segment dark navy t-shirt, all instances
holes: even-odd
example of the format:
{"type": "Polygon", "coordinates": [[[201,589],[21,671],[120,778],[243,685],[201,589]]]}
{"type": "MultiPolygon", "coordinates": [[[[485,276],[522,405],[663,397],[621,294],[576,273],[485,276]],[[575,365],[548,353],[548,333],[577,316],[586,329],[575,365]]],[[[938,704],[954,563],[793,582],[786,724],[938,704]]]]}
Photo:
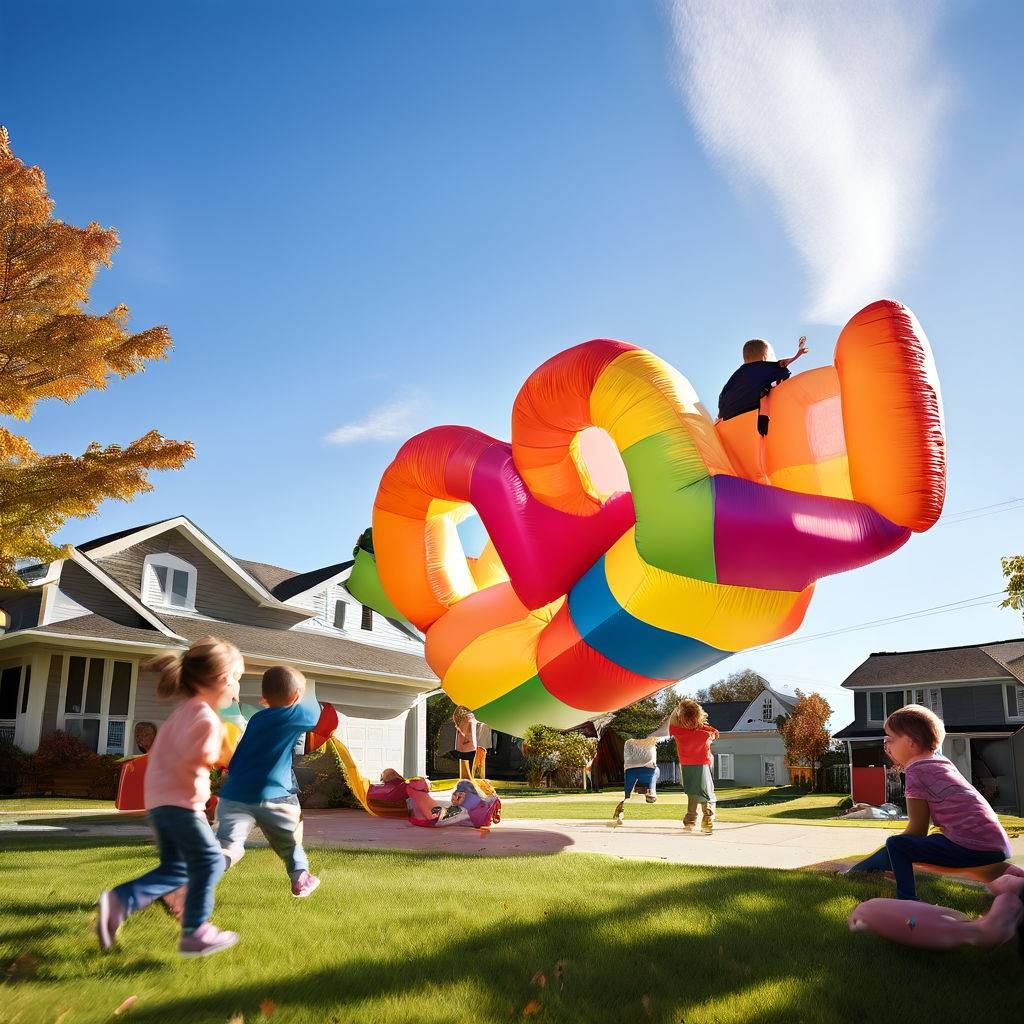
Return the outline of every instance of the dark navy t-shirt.
{"type": "Polygon", "coordinates": [[[790,371],[776,361],[757,361],[742,364],[728,380],[719,397],[719,418],[726,420],[758,408],[763,389],[790,378],[790,371]]]}

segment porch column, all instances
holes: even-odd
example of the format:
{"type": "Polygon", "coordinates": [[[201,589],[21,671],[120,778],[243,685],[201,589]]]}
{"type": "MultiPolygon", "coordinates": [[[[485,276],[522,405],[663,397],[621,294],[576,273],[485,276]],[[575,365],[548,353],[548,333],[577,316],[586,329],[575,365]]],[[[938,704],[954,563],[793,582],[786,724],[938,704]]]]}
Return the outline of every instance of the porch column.
{"type": "Polygon", "coordinates": [[[405,733],[405,751],[404,770],[406,777],[426,775],[426,700],[422,695],[408,712],[406,720],[405,733]]]}
{"type": "Polygon", "coordinates": [[[15,743],[28,754],[34,752],[39,746],[48,680],[50,660],[50,653],[33,653],[29,662],[30,674],[29,692],[26,713],[18,716],[15,743]]]}

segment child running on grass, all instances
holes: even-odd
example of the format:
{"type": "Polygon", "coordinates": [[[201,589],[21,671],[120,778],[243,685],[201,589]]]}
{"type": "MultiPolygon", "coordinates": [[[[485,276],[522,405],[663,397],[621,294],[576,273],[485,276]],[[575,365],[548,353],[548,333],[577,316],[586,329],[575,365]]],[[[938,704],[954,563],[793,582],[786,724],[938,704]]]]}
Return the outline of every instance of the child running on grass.
{"type": "Polygon", "coordinates": [[[884,847],[850,868],[848,872],[892,871],[895,876],[897,899],[917,900],[913,864],[922,863],[954,867],[978,867],[1005,861],[1011,854],[1008,837],[990,805],[949,760],[938,752],[945,734],[942,722],[934,713],[921,705],[911,704],[892,712],[884,724],[886,753],[892,762],[904,772],[906,801],[909,820],[905,832],[888,837],[884,847]],[[929,834],[929,822],[933,822],[942,832],[929,834]]]}
{"type": "Polygon", "coordinates": [[[657,737],[627,739],[623,751],[624,775],[624,797],[615,808],[612,818],[612,825],[622,824],[625,802],[630,799],[635,788],[640,787],[646,790],[645,798],[647,803],[653,803],[657,801],[656,784],[659,772],[656,760],[657,737]]]}
{"type": "Polygon", "coordinates": [[[712,763],[711,744],[719,735],[718,731],[709,725],[706,712],[697,702],[689,698],[684,698],[670,716],[669,735],[675,739],[682,776],[683,790],[687,797],[687,808],[684,818],[684,831],[693,832],[699,805],[702,810],[701,832],[705,834],[712,835],[715,810],[715,794],[713,778],[710,770],[712,763]]]}
{"type": "Polygon", "coordinates": [[[224,857],[203,810],[210,797],[209,769],[220,754],[224,730],[216,710],[229,706],[238,695],[243,662],[237,647],[219,638],[207,637],[198,640],[183,654],[165,654],[143,665],[158,672],[157,695],[184,698],[158,731],[149,755],[144,787],[144,803],[156,836],[160,864],[145,874],[99,895],[97,933],[103,950],[110,949],[124,920],[158,898],[188,884],[184,902],[179,953],[188,957],[205,956],[225,950],[238,942],[239,934],[218,929],[210,922],[215,888],[224,870],[224,857]]]}
{"type": "Polygon", "coordinates": [[[292,895],[297,898],[307,897],[319,886],[320,880],[309,873],[309,862],[302,845],[303,823],[292,767],[293,750],[301,736],[316,729],[321,717],[321,708],[311,692],[307,693],[305,676],[291,667],[277,666],[267,669],[262,678],[262,694],[266,707],[250,719],[229,764],[227,779],[220,793],[217,837],[223,849],[227,868],[235,864],[244,856],[246,841],[254,826],[259,825],[272,849],[282,860],[290,878],[292,895]]]}

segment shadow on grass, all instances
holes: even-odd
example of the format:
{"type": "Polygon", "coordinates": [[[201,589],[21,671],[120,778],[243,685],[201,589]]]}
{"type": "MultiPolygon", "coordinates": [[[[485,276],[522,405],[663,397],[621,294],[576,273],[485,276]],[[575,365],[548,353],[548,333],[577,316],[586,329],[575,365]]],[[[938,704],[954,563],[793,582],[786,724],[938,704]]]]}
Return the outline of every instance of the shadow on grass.
{"type": "MultiPolygon", "coordinates": [[[[537,1019],[595,1021],[696,1019],[742,1020],[747,1024],[772,1021],[886,1019],[901,1012],[901,993],[878,983],[878,978],[916,976],[920,987],[909,995],[908,1010],[926,993],[944,1007],[949,1019],[989,1019],[984,1004],[1005,1006],[1012,952],[967,951],[961,963],[972,974],[970,987],[940,968],[934,954],[892,946],[870,936],[853,936],[845,928],[845,916],[858,900],[889,892],[886,887],[817,875],[744,869],[643,872],[645,892],[630,884],[628,870],[616,876],[624,889],[619,897],[605,883],[593,892],[599,908],[587,905],[587,863],[578,862],[578,895],[527,919],[502,917],[493,907],[473,931],[445,924],[440,913],[403,913],[400,904],[371,921],[339,921],[336,935],[307,936],[306,943],[333,942],[338,961],[276,978],[269,970],[263,977],[228,982],[217,992],[199,987],[132,1011],[133,1020],[154,1023],[177,1019],[223,1022],[236,1012],[252,1013],[267,998],[305,1020],[400,1020],[402,1010],[431,993],[443,1000],[445,985],[469,985],[479,1020],[519,1017],[531,998],[542,1002],[537,1019]],[[371,954],[346,952],[346,928],[374,928],[380,946],[371,954]],[[424,935],[421,946],[395,960],[385,952],[407,938],[410,929],[424,935]],[[555,986],[555,963],[566,963],[564,993],[555,986]],[[530,979],[543,970],[550,985],[541,990],[530,979]]],[[[273,959],[273,945],[243,934],[242,945],[217,960],[220,978],[230,978],[231,958],[273,959]]],[[[988,903],[977,895],[930,885],[925,894],[975,913],[988,903]]]]}

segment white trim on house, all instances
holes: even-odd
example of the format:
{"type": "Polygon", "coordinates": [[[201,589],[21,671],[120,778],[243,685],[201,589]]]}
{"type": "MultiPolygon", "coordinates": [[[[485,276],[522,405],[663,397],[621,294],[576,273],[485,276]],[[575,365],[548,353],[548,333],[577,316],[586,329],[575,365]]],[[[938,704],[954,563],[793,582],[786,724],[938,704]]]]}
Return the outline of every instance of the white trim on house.
{"type": "Polygon", "coordinates": [[[739,716],[730,734],[751,735],[757,733],[779,734],[774,720],[781,715],[790,713],[795,705],[795,699],[766,685],[739,716]],[[771,700],[772,704],[770,721],[765,719],[763,706],[766,699],[771,700]],[[749,719],[754,720],[748,724],[749,719]]]}
{"type": "Polygon", "coordinates": [[[180,530],[205,551],[214,563],[262,607],[304,614],[304,610],[279,600],[253,576],[245,570],[223,549],[185,516],[177,516],[132,533],[89,550],[90,557],[97,558],[107,557],[174,529],[180,530]]]}
{"type": "Polygon", "coordinates": [[[1014,680],[1005,683],[1001,688],[1005,715],[1007,722],[1024,722],[1024,685],[1014,680]],[[1011,687],[1014,690],[1016,699],[1016,714],[1011,714],[1009,706],[1008,691],[1011,687]]]}
{"type": "Polygon", "coordinates": [[[143,563],[141,591],[143,602],[149,606],[173,613],[182,612],[188,613],[196,610],[195,604],[198,574],[196,567],[178,556],[167,552],[157,552],[145,556],[143,563]],[[173,603],[173,575],[176,571],[186,575],[186,591],[183,599],[185,603],[178,605],[173,603]],[[157,568],[165,569],[165,584],[161,584],[157,568]]]}
{"type": "Polygon", "coordinates": [[[938,686],[945,687],[956,687],[992,684],[1014,680],[1016,678],[1008,672],[1006,675],[1000,676],[970,678],[950,680],[931,680],[926,682],[910,683],[895,683],[883,684],[861,683],[849,685],[845,682],[840,685],[854,693],[872,690],[905,690],[909,688],[914,688],[938,686]]]}
{"type": "MultiPolygon", "coordinates": [[[[297,602],[303,597],[324,588],[328,588],[342,582],[350,577],[353,566],[351,565],[332,576],[325,579],[309,587],[305,590],[297,592],[286,599],[285,604],[291,604],[297,602]]],[[[357,603],[353,597],[353,602],[357,603]]]]}

